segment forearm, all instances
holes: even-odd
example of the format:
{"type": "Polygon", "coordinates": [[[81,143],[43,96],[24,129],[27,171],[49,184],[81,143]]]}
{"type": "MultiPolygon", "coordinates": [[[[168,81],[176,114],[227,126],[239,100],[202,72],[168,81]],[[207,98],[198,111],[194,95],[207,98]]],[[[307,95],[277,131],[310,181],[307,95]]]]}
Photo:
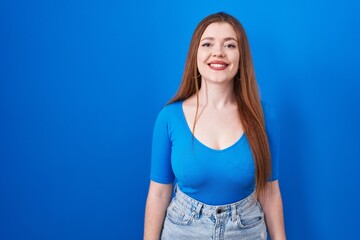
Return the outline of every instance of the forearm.
{"type": "Polygon", "coordinates": [[[167,208],[169,204],[171,196],[171,190],[162,193],[155,192],[150,189],[149,192],[146,204],[145,218],[144,229],[144,240],[159,240],[167,208]]]}
{"type": "Polygon", "coordinates": [[[285,240],[286,238],[284,223],[283,208],[281,195],[277,181],[276,183],[270,183],[270,187],[266,190],[266,194],[260,198],[260,201],[264,211],[266,224],[268,229],[269,234],[272,240],[285,240]]]}

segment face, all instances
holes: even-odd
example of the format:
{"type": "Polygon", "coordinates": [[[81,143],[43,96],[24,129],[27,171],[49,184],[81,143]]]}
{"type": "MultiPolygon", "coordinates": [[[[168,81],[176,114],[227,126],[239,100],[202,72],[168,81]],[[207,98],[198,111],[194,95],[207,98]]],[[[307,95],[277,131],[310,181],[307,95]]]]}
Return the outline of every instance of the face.
{"type": "Polygon", "coordinates": [[[201,38],[197,53],[197,62],[198,68],[203,80],[219,83],[232,81],[238,70],[239,64],[239,56],[238,41],[236,33],[233,28],[229,23],[211,23],[205,30],[201,38]]]}

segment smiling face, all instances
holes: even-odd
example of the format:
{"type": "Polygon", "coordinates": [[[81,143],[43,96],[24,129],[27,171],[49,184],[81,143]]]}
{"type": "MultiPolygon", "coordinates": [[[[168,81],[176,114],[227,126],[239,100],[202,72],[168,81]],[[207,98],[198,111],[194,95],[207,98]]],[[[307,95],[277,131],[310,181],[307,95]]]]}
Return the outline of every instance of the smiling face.
{"type": "Polygon", "coordinates": [[[201,38],[197,53],[197,66],[203,80],[207,81],[216,82],[218,83],[231,81],[237,73],[239,66],[239,58],[240,58],[238,46],[238,41],[236,33],[233,28],[229,23],[216,22],[207,26],[201,38]]]}

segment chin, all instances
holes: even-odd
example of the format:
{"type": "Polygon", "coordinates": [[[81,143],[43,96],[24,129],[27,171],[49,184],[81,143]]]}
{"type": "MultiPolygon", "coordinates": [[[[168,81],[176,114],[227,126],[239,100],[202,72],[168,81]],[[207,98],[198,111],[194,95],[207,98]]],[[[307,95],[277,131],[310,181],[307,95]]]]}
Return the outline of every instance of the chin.
{"type": "Polygon", "coordinates": [[[228,83],[233,81],[233,78],[227,78],[221,77],[223,78],[219,77],[217,78],[211,77],[213,78],[206,78],[204,79],[208,82],[221,84],[222,83],[228,83]]]}

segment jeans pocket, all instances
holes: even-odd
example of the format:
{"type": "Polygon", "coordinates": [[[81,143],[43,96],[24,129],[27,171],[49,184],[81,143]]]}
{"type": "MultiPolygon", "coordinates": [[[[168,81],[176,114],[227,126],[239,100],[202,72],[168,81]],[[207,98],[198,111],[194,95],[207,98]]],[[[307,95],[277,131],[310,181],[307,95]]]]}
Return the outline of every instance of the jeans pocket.
{"type": "Polygon", "coordinates": [[[240,213],[238,219],[237,223],[240,228],[243,229],[251,229],[256,227],[262,224],[264,224],[264,214],[259,202],[256,202],[255,204],[248,209],[243,212],[240,213]]]}
{"type": "Polygon", "coordinates": [[[171,222],[174,224],[179,225],[186,226],[191,224],[193,220],[194,217],[190,210],[182,206],[175,201],[177,200],[175,200],[171,202],[167,210],[166,218],[171,222]]]}

